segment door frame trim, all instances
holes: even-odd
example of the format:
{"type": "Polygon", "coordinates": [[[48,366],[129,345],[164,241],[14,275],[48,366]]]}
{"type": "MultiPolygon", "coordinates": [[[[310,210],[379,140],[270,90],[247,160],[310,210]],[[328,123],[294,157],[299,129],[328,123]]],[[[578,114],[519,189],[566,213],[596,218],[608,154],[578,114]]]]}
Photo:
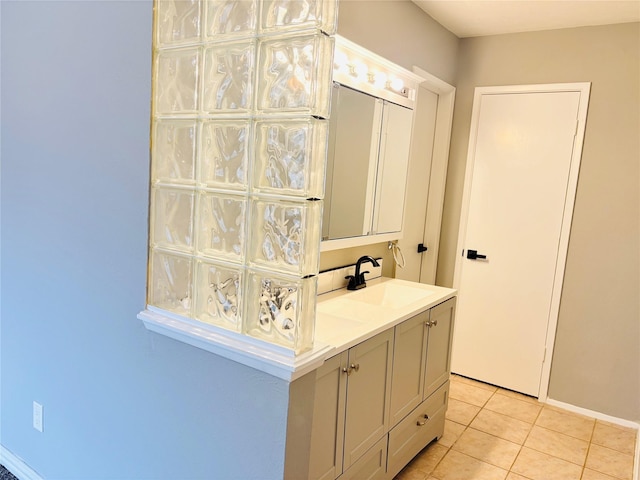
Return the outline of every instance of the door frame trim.
{"type": "MultiPolygon", "coordinates": [[[[576,92],[581,94],[578,107],[576,132],[571,160],[560,235],[550,308],[548,317],[545,347],[546,351],[542,366],[538,399],[543,402],[547,401],[556,330],[558,321],[565,267],[567,257],[570,233],[582,153],[591,82],[571,83],[482,87],[475,88],[468,149],[458,239],[456,252],[463,252],[466,233],[476,148],[481,96],[486,95],[524,93],[543,93],[576,92]]],[[[462,269],[462,254],[456,254],[453,286],[458,290],[462,269]]]]}

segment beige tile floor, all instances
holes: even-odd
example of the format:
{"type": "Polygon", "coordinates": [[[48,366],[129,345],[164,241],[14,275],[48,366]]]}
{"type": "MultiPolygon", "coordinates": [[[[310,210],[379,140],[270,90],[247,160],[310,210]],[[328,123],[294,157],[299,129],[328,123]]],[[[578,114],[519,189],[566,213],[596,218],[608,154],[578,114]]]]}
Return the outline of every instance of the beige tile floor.
{"type": "Polygon", "coordinates": [[[533,398],[455,375],[451,379],[450,397],[443,437],[425,448],[404,470],[397,475],[395,480],[632,480],[637,431],[580,415],[540,403],[533,398]]]}

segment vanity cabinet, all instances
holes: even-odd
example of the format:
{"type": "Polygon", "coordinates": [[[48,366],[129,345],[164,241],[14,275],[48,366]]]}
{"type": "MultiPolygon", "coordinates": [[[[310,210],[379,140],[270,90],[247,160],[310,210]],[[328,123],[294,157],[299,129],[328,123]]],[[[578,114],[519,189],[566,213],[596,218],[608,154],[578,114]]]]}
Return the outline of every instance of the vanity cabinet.
{"type": "Polygon", "coordinates": [[[391,479],[421,450],[434,439],[442,436],[448,397],[451,342],[456,298],[451,298],[329,359],[316,372],[310,458],[309,479],[391,479]]]}

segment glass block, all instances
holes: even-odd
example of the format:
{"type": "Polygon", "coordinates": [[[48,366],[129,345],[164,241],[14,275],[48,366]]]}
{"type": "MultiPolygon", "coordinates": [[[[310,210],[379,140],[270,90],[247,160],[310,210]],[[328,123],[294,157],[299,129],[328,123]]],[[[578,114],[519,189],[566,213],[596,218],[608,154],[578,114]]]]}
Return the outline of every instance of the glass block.
{"type": "Polygon", "coordinates": [[[195,176],[195,166],[197,130],[197,124],[195,120],[157,120],[154,124],[153,138],[152,169],[152,179],[154,183],[160,182],[175,183],[193,183],[195,176]]]}
{"type": "Polygon", "coordinates": [[[149,304],[179,314],[189,316],[191,313],[192,303],[193,261],[189,258],[153,250],[151,257],[149,298],[149,304]]]}
{"type": "Polygon", "coordinates": [[[193,251],[193,234],[194,192],[190,190],[183,190],[167,188],[154,188],[152,192],[153,196],[151,219],[151,242],[154,247],[160,247],[188,252],[193,251]]]}
{"type": "Polygon", "coordinates": [[[265,33],[277,31],[290,30],[319,29],[332,36],[336,31],[337,19],[337,0],[264,0],[262,6],[260,31],[265,33]]]}
{"type": "Polygon", "coordinates": [[[161,51],[156,56],[155,89],[155,114],[163,114],[197,113],[198,105],[198,75],[200,56],[200,50],[196,48],[161,51]]]}
{"type": "Polygon", "coordinates": [[[199,182],[204,186],[247,191],[247,167],[249,154],[250,124],[249,120],[235,121],[205,121],[202,126],[201,139],[199,182]]]}
{"type": "Polygon", "coordinates": [[[333,38],[320,34],[294,37],[265,38],[260,40],[259,46],[257,84],[257,109],[265,113],[303,113],[328,119],[332,79],[333,38]]]}
{"type": "Polygon", "coordinates": [[[205,2],[206,15],[205,24],[205,36],[210,40],[223,39],[242,36],[247,37],[252,36],[256,33],[257,19],[257,4],[256,0],[209,0],[205,2]]]}
{"type": "Polygon", "coordinates": [[[256,126],[255,164],[253,170],[253,188],[255,192],[295,196],[307,198],[324,198],[324,180],[328,134],[328,121],[308,117],[300,120],[258,121],[256,126]]]}
{"type": "Polygon", "coordinates": [[[313,347],[317,277],[299,278],[262,272],[257,270],[248,270],[247,295],[245,299],[245,316],[243,320],[243,331],[247,334],[290,349],[298,354],[313,347]]]}
{"type": "Polygon", "coordinates": [[[255,41],[237,43],[215,44],[205,49],[204,54],[203,87],[203,110],[210,113],[228,113],[247,114],[252,105],[252,98],[255,55],[255,41]]]}
{"type": "Polygon", "coordinates": [[[196,294],[196,301],[194,315],[196,319],[236,331],[240,331],[242,315],[242,286],[243,276],[241,268],[234,268],[213,263],[198,261],[195,286],[196,294]]]}
{"type": "Polygon", "coordinates": [[[159,45],[163,46],[184,43],[193,43],[198,41],[200,37],[200,21],[201,15],[200,0],[156,0],[157,20],[157,38],[159,45]]]}
{"type": "Polygon", "coordinates": [[[321,227],[322,201],[308,201],[298,202],[253,198],[251,202],[251,232],[249,240],[248,259],[250,264],[271,270],[294,274],[301,276],[317,274],[318,268],[321,227]]]}
{"type": "Polygon", "coordinates": [[[217,193],[203,192],[199,196],[198,219],[198,251],[201,255],[213,258],[223,259],[234,262],[240,262],[244,259],[245,239],[245,228],[247,204],[247,198],[243,196],[217,193]]]}

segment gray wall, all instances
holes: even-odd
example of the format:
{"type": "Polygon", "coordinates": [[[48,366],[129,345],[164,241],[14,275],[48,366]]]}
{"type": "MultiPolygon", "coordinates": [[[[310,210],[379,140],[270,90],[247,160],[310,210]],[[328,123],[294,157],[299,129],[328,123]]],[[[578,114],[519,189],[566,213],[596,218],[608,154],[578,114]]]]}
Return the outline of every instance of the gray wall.
{"type": "Polygon", "coordinates": [[[2,211],[1,444],[47,479],[279,478],[283,477],[289,389],[286,382],[147,331],[135,315],[144,308],[146,278],[152,2],[144,1],[28,2],[1,2],[2,68],[2,154],[1,201],[2,211]],[[44,404],[44,434],[32,429],[32,401],[44,404]]]}
{"type": "Polygon", "coordinates": [[[474,88],[478,86],[570,82],[592,82],[589,110],[560,310],[549,392],[550,398],[617,417],[634,421],[640,421],[640,211],[640,65],[640,29],[638,23],[463,39],[460,44],[456,102],[437,278],[438,285],[452,284],[474,88]]]}

